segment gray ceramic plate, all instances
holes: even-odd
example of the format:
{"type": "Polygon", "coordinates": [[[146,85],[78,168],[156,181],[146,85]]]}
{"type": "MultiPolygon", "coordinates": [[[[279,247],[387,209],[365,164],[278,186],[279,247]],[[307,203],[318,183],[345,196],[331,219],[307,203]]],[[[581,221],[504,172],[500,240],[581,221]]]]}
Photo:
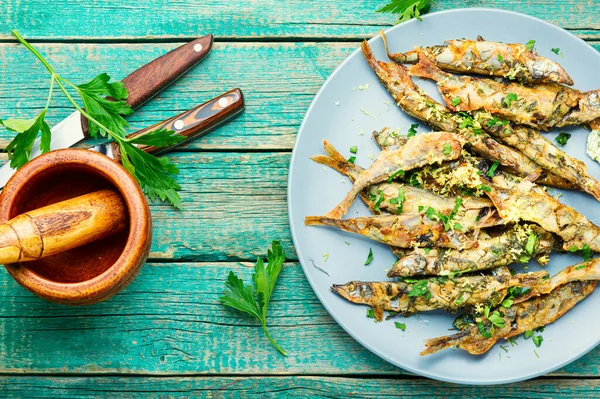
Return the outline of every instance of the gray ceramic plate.
{"type": "MultiPolygon", "coordinates": [[[[304,226],[304,216],[321,215],[333,208],[345,195],[350,188],[349,181],[336,172],[310,161],[309,156],[323,153],[322,140],[327,139],[346,156],[350,156],[349,147],[358,145],[357,164],[368,166],[373,161],[368,157],[379,153],[378,148],[371,138],[371,132],[385,126],[400,127],[404,134],[414,121],[395,106],[391,97],[380,84],[358,49],[326,81],[309,108],[299,131],[290,166],[288,202],[291,228],[296,249],[305,273],[314,291],[333,318],[355,339],[378,356],[406,370],[428,377],[456,383],[481,384],[507,383],[535,377],[559,368],[578,358],[596,346],[600,339],[600,319],[595,315],[600,306],[600,293],[595,293],[545,330],[541,347],[536,349],[531,339],[517,338],[518,346],[512,347],[503,340],[485,355],[476,357],[461,350],[447,350],[425,357],[419,356],[424,339],[448,334],[454,316],[440,312],[429,313],[377,323],[366,317],[366,307],[351,304],[330,291],[331,284],[355,280],[376,281],[386,280],[385,269],[389,268],[395,259],[387,247],[358,236],[347,234],[331,228],[304,226]],[[371,247],[375,258],[369,266],[363,266],[371,247]],[[393,320],[406,323],[406,333],[394,327],[393,320]],[[506,353],[499,345],[508,346],[506,353]],[[329,276],[315,267],[323,268],[329,276]]],[[[415,20],[395,26],[386,32],[392,51],[407,51],[417,45],[432,45],[442,43],[445,39],[482,36],[488,40],[523,43],[533,39],[537,41],[536,48],[541,55],[561,63],[574,79],[576,88],[586,90],[600,88],[600,54],[581,40],[562,29],[530,16],[509,12],[487,9],[461,9],[425,15],[422,22],[415,20]],[[551,52],[551,48],[560,48],[564,58],[551,52]]],[[[562,130],[573,134],[564,150],[585,162],[594,177],[600,178],[600,166],[585,154],[586,129],[578,127],[562,130]]],[[[571,206],[598,224],[600,205],[589,196],[578,193],[565,192],[560,201],[571,206]]],[[[547,268],[551,274],[582,259],[576,256],[554,253],[547,268]]],[[[369,40],[376,58],[387,61],[381,38],[369,40]]],[[[346,217],[370,214],[358,198],[346,217]]],[[[442,101],[433,83],[417,80],[418,84],[432,96],[442,101]]],[[[430,131],[421,122],[418,132],[430,131]]],[[[540,265],[529,265],[529,271],[538,270],[540,265]]],[[[559,132],[552,132],[547,135],[553,139],[559,132]]]]}

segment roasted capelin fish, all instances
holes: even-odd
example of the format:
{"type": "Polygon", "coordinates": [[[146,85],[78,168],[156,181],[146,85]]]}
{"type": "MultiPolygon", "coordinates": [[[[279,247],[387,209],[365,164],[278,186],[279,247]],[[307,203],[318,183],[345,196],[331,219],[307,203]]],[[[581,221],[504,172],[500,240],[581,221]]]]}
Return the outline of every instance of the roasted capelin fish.
{"type": "Polygon", "coordinates": [[[421,51],[428,59],[442,70],[452,72],[497,76],[525,83],[555,83],[572,85],[573,81],[567,73],[559,64],[537,54],[531,51],[523,44],[508,44],[496,42],[461,39],[462,40],[448,40],[443,45],[423,47],[404,53],[391,54],[388,50],[388,57],[395,62],[406,64],[414,64],[418,62],[418,52],[421,51]]]}
{"type": "Polygon", "coordinates": [[[479,236],[477,247],[464,250],[433,248],[417,248],[399,259],[388,272],[388,277],[403,277],[433,275],[444,276],[490,269],[515,263],[526,263],[532,258],[536,258],[542,265],[547,263],[555,241],[553,235],[534,225],[523,225],[517,224],[492,237],[479,236]]]}
{"type": "MultiPolygon", "coordinates": [[[[541,169],[540,165],[524,154],[508,146],[499,143],[487,134],[477,123],[473,123],[470,117],[466,119],[460,115],[452,113],[448,108],[429,97],[418,87],[414,83],[410,77],[407,68],[400,64],[377,61],[372,54],[369,44],[365,41],[362,45],[362,49],[364,56],[382,84],[392,96],[399,107],[410,116],[423,121],[435,129],[456,132],[466,139],[473,152],[477,153],[492,161],[497,161],[516,175],[524,177],[538,173],[541,169]]],[[[545,176],[540,176],[536,182],[556,187],[570,189],[575,188],[572,184],[555,174],[549,173],[545,176]]]]}
{"type": "Polygon", "coordinates": [[[392,246],[405,248],[422,246],[431,247],[436,247],[463,249],[470,248],[478,244],[463,233],[454,229],[447,229],[443,222],[433,220],[424,214],[413,214],[411,215],[382,215],[359,217],[348,219],[336,219],[323,216],[308,216],[304,219],[306,225],[332,226],[348,232],[359,234],[369,238],[392,246]]]}
{"type": "Polygon", "coordinates": [[[596,281],[600,280],[600,258],[596,258],[588,261],[565,268],[549,279],[543,280],[529,287],[529,291],[522,295],[514,299],[514,303],[518,303],[523,302],[531,298],[550,293],[558,287],[574,281],[596,281]]]}
{"type": "Polygon", "coordinates": [[[476,325],[452,335],[425,340],[426,349],[420,355],[428,355],[449,347],[455,347],[465,350],[471,354],[480,355],[488,351],[501,338],[507,339],[520,334],[552,323],[593,292],[597,281],[589,281],[581,282],[577,281],[560,286],[546,295],[513,305],[509,309],[502,308],[498,311],[502,321],[496,321],[492,327],[490,320],[482,320],[480,325],[476,325]]]}
{"type": "MultiPolygon", "coordinates": [[[[450,214],[458,202],[456,221],[467,230],[472,229],[476,224],[480,227],[488,227],[502,223],[497,217],[495,220],[487,218],[484,224],[482,217],[490,213],[493,205],[489,198],[463,197],[459,200],[453,197],[444,197],[423,189],[418,188],[395,181],[390,181],[373,185],[361,191],[361,198],[374,214],[385,212],[392,214],[417,214],[421,207],[426,208],[430,207],[443,214],[450,214]],[[477,224],[478,220],[482,220],[481,224],[477,224]]],[[[316,162],[330,167],[346,176],[353,182],[358,178],[363,168],[346,160],[329,142],[324,141],[324,148],[328,156],[318,155],[310,158],[316,162]]]]}
{"type": "Polygon", "coordinates": [[[504,84],[491,79],[466,76],[458,76],[443,71],[433,64],[421,52],[418,64],[414,65],[410,69],[410,75],[431,79],[437,82],[438,88],[447,106],[454,111],[469,111],[484,110],[502,118],[542,130],[549,130],[554,126],[558,127],[588,123],[600,116],[600,90],[585,92],[554,84],[540,84],[533,87],[528,87],[515,83],[504,84]]]}
{"type": "Polygon", "coordinates": [[[564,251],[573,247],[581,249],[587,244],[592,251],[600,252],[600,228],[572,208],[565,205],[546,193],[542,188],[526,180],[516,183],[510,181],[500,176],[496,176],[493,180],[490,191],[486,193],[495,205],[500,216],[507,221],[517,222],[521,220],[536,223],[541,226],[544,230],[555,234],[562,238],[564,251]]]}
{"type": "Polygon", "coordinates": [[[396,282],[365,282],[355,281],[342,285],[333,285],[332,290],[350,302],[372,306],[375,317],[379,320],[383,320],[384,311],[405,314],[442,309],[453,312],[464,307],[486,304],[493,307],[501,303],[510,287],[534,284],[547,276],[545,271],[536,272],[511,276],[507,268],[499,268],[494,271],[494,275],[461,277],[451,279],[444,277],[437,277],[420,280],[412,280],[396,282]]]}
{"type": "Polygon", "coordinates": [[[325,216],[332,218],[339,219],[345,214],[358,194],[366,187],[386,180],[406,171],[424,166],[458,158],[461,154],[463,142],[458,135],[446,132],[433,132],[426,134],[419,134],[409,139],[405,145],[396,150],[381,152],[370,167],[362,172],[356,179],[352,188],[344,200],[325,216]]]}

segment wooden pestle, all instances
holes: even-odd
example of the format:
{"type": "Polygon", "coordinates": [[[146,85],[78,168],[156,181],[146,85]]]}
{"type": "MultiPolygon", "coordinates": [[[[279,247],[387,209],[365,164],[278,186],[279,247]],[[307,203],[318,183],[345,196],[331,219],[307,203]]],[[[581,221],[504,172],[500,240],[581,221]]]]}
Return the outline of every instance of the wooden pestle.
{"type": "Polygon", "coordinates": [[[105,189],[23,213],[0,225],[0,264],[5,264],[35,260],[80,246],[123,231],[128,224],[127,210],[119,194],[112,190],[105,189]]]}

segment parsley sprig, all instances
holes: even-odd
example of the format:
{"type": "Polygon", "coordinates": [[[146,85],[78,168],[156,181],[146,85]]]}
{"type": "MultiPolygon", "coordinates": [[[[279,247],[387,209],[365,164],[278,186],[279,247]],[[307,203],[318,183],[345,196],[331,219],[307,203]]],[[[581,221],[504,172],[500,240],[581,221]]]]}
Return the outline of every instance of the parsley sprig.
{"type": "Polygon", "coordinates": [[[422,20],[421,15],[428,12],[431,4],[435,4],[435,0],[390,0],[390,2],[376,11],[378,12],[385,13],[398,14],[397,24],[415,18],[420,21],[422,20]]]}
{"type": "Polygon", "coordinates": [[[176,208],[181,209],[181,200],[177,192],[181,188],[172,177],[180,171],[167,157],[158,158],[139,149],[136,145],[150,145],[156,147],[164,147],[178,143],[185,138],[170,130],[160,129],[145,135],[134,138],[126,138],[126,131],[129,126],[122,115],[130,115],[133,111],[126,103],[128,93],[122,82],[110,82],[110,76],[104,72],[87,83],[79,85],[75,85],[59,75],[43,56],[16,31],[11,31],[17,40],[36,56],[51,75],[49,92],[45,107],[37,117],[30,119],[7,119],[0,122],[7,129],[16,132],[16,136],[7,147],[11,168],[19,168],[29,161],[35,140],[40,136],[40,149],[43,154],[50,150],[51,132],[45,118],[53,96],[55,85],[62,92],[73,106],[88,120],[90,135],[95,138],[99,135],[112,139],[118,144],[122,157],[122,164],[137,180],[145,193],[152,200],[158,198],[163,201],[167,200],[176,208]],[[84,106],[79,105],[71,94],[72,91],[76,92],[84,106]]]}
{"type": "Polygon", "coordinates": [[[270,299],[285,259],[285,254],[279,241],[273,241],[271,248],[267,253],[267,264],[266,268],[262,258],[258,258],[254,268],[254,273],[252,274],[253,286],[247,285],[231,270],[225,283],[226,288],[222,296],[219,300],[224,305],[241,311],[250,315],[259,321],[265,334],[271,343],[282,355],[287,356],[286,352],[274,341],[267,330],[266,321],[270,299]]]}

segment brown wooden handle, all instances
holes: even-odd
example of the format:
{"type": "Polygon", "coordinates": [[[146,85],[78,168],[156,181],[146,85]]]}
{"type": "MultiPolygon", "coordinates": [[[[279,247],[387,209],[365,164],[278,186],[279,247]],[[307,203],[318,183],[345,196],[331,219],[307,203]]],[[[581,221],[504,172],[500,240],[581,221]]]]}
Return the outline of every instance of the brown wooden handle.
{"type": "Polygon", "coordinates": [[[126,228],[128,221],[126,208],[119,194],[111,190],[102,190],[24,213],[0,225],[0,264],[5,264],[35,260],[80,246],[106,237],[119,232],[126,228]]]}
{"type": "MultiPolygon", "coordinates": [[[[214,35],[210,34],[194,40],[171,51],[143,66],[122,80],[128,92],[127,104],[134,109],[139,107],[170,85],[208,55],[212,47],[214,35]]],[[[82,117],[82,125],[85,136],[89,138],[89,131],[86,117],[82,117]]]]}
{"type": "MultiPolygon", "coordinates": [[[[174,131],[186,138],[181,142],[172,146],[159,148],[151,146],[139,145],[139,148],[148,153],[159,154],[169,151],[178,146],[207,134],[209,131],[239,114],[244,108],[244,100],[243,95],[240,89],[234,89],[192,109],[169,119],[151,126],[129,135],[128,138],[139,137],[147,133],[163,128],[174,131]]],[[[118,145],[112,142],[111,147],[113,158],[116,162],[121,162],[121,154],[118,145]]]]}

